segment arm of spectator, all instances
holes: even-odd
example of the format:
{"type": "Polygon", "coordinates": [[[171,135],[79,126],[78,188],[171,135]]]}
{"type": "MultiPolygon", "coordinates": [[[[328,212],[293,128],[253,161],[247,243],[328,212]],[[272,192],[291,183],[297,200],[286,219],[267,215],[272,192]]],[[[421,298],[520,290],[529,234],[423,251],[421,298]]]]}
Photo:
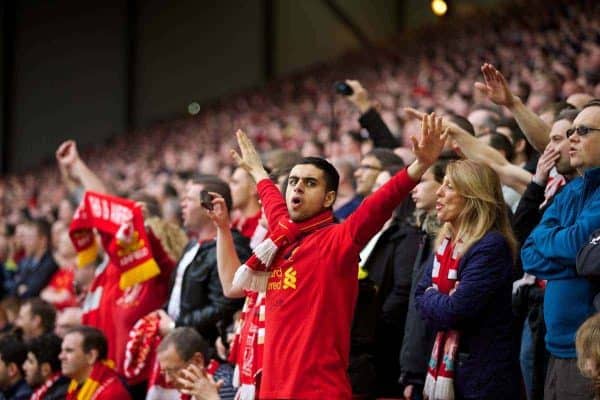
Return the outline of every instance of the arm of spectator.
{"type": "Polygon", "coordinates": [[[213,222],[217,230],[217,262],[218,272],[224,295],[229,298],[239,298],[245,296],[244,290],[234,287],[232,284],[235,273],[241,264],[236,251],[233,238],[230,227],[230,221],[224,199],[216,193],[210,193],[213,197],[212,203],[213,205],[213,210],[207,213],[213,222]]]}
{"type": "Polygon", "coordinates": [[[374,107],[374,105],[369,98],[368,93],[362,86],[359,81],[353,80],[346,80],[346,82],[353,90],[353,94],[347,97],[359,110],[361,114],[359,121],[360,125],[369,132],[369,138],[373,141],[374,147],[393,148],[401,146],[397,139],[393,135],[379,113],[374,107]]]}
{"type": "Polygon", "coordinates": [[[422,286],[431,281],[431,269],[428,269],[428,280],[420,284],[416,295],[417,307],[423,318],[438,330],[456,329],[465,321],[474,320],[497,295],[498,289],[507,283],[507,275],[511,275],[511,252],[507,242],[499,233],[486,234],[481,241],[473,245],[461,262],[460,283],[450,295],[442,293],[435,288],[427,289],[422,286]]]}
{"type": "Polygon", "coordinates": [[[507,107],[512,113],[519,126],[532,146],[539,152],[543,152],[546,146],[549,142],[549,133],[551,129],[541,118],[523,104],[520,98],[511,92],[504,76],[491,64],[485,63],[481,68],[484,78],[485,83],[479,82],[475,83],[475,87],[485,94],[495,104],[507,107]]]}
{"type": "Polygon", "coordinates": [[[60,166],[70,173],[68,175],[80,182],[86,190],[90,190],[102,193],[111,193],[106,186],[98,177],[85,163],[80,157],[77,150],[76,144],[73,140],[69,140],[62,143],[59,147],[56,153],[57,160],[60,166]]]}
{"type": "Polygon", "coordinates": [[[269,227],[269,230],[273,230],[279,220],[288,217],[288,213],[284,198],[281,193],[277,188],[270,180],[265,170],[259,155],[254,146],[247,136],[243,131],[239,130],[236,133],[237,141],[241,151],[241,156],[234,150],[230,151],[237,164],[248,172],[253,178],[257,185],[258,192],[262,202],[269,227]]]}
{"type": "Polygon", "coordinates": [[[447,130],[442,130],[442,119],[433,114],[423,116],[421,138],[411,137],[412,150],[417,158],[412,164],[398,173],[383,186],[365,199],[361,204],[342,225],[348,232],[348,237],[359,247],[364,247],[370,239],[383,225],[391,216],[394,210],[407,196],[425,172],[437,159],[442,150],[448,135],[447,130]]]}
{"type": "MultiPolygon", "coordinates": [[[[525,191],[526,187],[531,180],[532,175],[527,171],[510,163],[504,158],[500,152],[480,141],[468,132],[457,125],[444,118],[442,120],[443,128],[448,130],[451,139],[457,144],[464,156],[470,159],[481,162],[489,166],[496,171],[499,175],[503,184],[512,188],[521,194],[525,191]]],[[[413,108],[405,108],[404,110],[409,117],[417,118],[421,118],[426,114],[413,108]]]]}

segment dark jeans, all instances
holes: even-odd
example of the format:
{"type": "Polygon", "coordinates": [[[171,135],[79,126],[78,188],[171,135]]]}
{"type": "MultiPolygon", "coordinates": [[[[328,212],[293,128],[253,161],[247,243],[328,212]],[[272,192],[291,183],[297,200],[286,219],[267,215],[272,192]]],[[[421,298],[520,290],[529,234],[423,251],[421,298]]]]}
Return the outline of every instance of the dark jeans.
{"type": "Polygon", "coordinates": [[[591,380],[582,376],[577,366],[576,359],[562,359],[551,356],[549,362],[544,391],[544,400],[590,400],[594,399],[594,393],[593,384],[591,380]]]}

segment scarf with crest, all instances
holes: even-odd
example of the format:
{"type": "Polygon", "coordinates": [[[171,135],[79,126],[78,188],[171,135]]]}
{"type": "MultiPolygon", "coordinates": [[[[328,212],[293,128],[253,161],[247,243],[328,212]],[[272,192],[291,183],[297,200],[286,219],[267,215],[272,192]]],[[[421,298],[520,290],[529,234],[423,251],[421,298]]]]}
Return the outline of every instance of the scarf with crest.
{"type": "MultiPolygon", "coordinates": [[[[454,400],[454,379],[458,346],[460,337],[460,333],[456,330],[450,330],[437,332],[429,364],[423,392],[425,400],[454,400]]],[[[442,293],[451,296],[456,288],[458,277],[459,256],[456,247],[451,243],[450,238],[444,238],[440,244],[435,254],[432,272],[432,287],[442,293]]]]}
{"type": "Polygon", "coordinates": [[[271,272],[270,267],[277,254],[280,249],[298,241],[303,237],[321,228],[333,223],[333,214],[330,209],[316,215],[304,221],[296,223],[288,219],[282,218],[277,224],[275,228],[264,241],[254,248],[252,256],[246,262],[240,266],[236,272],[232,283],[234,287],[260,292],[266,292],[268,281],[271,272]]]}

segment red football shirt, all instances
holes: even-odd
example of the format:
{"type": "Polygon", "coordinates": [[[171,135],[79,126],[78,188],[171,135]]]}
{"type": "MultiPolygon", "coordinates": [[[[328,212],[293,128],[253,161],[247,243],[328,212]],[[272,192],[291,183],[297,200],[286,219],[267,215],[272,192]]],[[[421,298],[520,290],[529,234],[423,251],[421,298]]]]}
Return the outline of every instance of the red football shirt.
{"type": "MultiPolygon", "coordinates": [[[[350,346],[350,333],[358,287],[357,283],[359,252],[391,216],[394,209],[408,194],[415,184],[404,170],[394,177],[378,191],[367,198],[344,223],[327,226],[304,237],[301,241],[279,251],[273,265],[266,296],[266,327],[262,378],[260,392],[260,399],[351,399],[351,388],[347,374],[350,346]]],[[[279,219],[288,217],[285,203],[278,189],[267,179],[259,183],[258,188],[270,225],[276,224],[279,219]]]]}

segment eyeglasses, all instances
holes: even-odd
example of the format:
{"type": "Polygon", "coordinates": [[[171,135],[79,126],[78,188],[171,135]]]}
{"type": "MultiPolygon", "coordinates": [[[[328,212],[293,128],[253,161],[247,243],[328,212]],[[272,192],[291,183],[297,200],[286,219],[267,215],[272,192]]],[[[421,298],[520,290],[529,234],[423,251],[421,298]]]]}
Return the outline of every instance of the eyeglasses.
{"type": "Polygon", "coordinates": [[[359,170],[364,170],[369,169],[373,170],[380,171],[383,169],[381,168],[376,166],[370,165],[360,165],[356,168],[359,170]]]}
{"type": "Polygon", "coordinates": [[[587,127],[582,125],[582,126],[575,127],[571,128],[566,131],[566,137],[569,138],[575,133],[576,133],[580,136],[585,136],[591,132],[594,131],[600,131],[600,128],[593,128],[587,127]]]}

